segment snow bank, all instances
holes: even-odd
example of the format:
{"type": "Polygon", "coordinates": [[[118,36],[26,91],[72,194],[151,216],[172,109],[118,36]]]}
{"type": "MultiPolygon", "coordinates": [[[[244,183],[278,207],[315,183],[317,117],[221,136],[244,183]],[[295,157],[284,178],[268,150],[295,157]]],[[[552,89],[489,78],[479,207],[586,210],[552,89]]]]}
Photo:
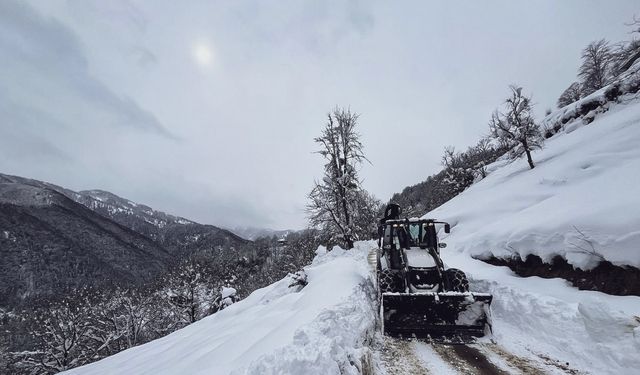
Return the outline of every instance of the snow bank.
{"type": "Polygon", "coordinates": [[[224,310],[158,340],[124,351],[95,363],[71,370],[64,374],[154,374],[349,374],[358,374],[368,358],[367,338],[375,327],[375,293],[366,259],[368,251],[375,244],[371,242],[358,242],[354,250],[346,251],[336,247],[331,252],[319,251],[311,266],[305,268],[308,283],[303,289],[289,288],[290,278],[286,278],[253,293],[245,299],[232,305],[224,310]]]}
{"type": "Polygon", "coordinates": [[[636,100],[627,104],[619,104],[599,116],[589,125],[578,127],[573,132],[548,139],[544,149],[533,153],[536,169],[529,170],[526,160],[521,159],[511,163],[499,161],[490,166],[490,175],[426,216],[449,221],[453,226],[451,240],[455,242],[455,248],[475,256],[520,257],[524,259],[528,254],[538,255],[547,262],[557,255],[566,258],[569,263],[586,270],[595,266],[603,258],[615,264],[640,267],[640,197],[638,190],[640,183],[640,107],[636,100]]]}
{"type": "Polygon", "coordinates": [[[497,267],[469,258],[467,254],[444,250],[443,257],[448,266],[462,268],[470,277],[472,290],[492,293],[494,297],[491,305],[493,328],[493,340],[513,354],[536,361],[542,361],[552,366],[565,364],[584,373],[601,374],[637,374],[640,363],[640,298],[633,296],[614,296],[592,291],[580,291],[560,279],[545,279],[537,277],[519,278],[506,267],[497,267]]]}

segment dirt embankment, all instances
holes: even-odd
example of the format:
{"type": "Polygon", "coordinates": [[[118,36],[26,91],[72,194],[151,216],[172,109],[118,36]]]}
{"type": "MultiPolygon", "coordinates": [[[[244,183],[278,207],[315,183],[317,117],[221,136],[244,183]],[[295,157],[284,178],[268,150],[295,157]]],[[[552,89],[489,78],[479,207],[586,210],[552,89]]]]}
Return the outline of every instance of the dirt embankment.
{"type": "Polygon", "coordinates": [[[518,275],[523,277],[536,276],[547,278],[564,278],[581,290],[593,290],[615,295],[631,295],[640,296],[640,269],[631,266],[623,267],[614,265],[607,261],[603,261],[595,268],[587,271],[574,267],[563,258],[557,255],[550,263],[544,263],[541,258],[535,255],[528,255],[524,261],[519,258],[506,259],[493,257],[481,260],[487,263],[499,266],[507,266],[518,275]]]}

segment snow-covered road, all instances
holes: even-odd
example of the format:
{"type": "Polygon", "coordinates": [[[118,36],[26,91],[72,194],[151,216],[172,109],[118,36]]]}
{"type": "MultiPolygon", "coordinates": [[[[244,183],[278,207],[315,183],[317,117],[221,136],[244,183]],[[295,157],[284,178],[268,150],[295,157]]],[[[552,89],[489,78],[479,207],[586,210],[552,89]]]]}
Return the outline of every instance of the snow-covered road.
{"type": "Polygon", "coordinates": [[[568,364],[544,355],[537,355],[530,357],[524,357],[516,355],[497,344],[489,342],[480,342],[467,345],[450,345],[431,343],[415,339],[407,340],[384,337],[377,350],[379,361],[378,375],[413,374],[436,374],[440,375],[459,374],[489,375],[498,374],[569,374],[573,375],[585,373],[573,368],[568,364]]]}

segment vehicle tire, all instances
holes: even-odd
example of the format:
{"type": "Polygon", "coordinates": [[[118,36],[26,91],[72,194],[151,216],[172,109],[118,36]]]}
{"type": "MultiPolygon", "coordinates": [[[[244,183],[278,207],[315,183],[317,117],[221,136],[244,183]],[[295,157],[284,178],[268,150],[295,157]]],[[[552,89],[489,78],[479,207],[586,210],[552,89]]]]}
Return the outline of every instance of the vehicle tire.
{"type": "Polygon", "coordinates": [[[404,284],[398,272],[394,272],[388,269],[378,270],[378,282],[380,293],[391,292],[404,292],[404,284]]]}
{"type": "Polygon", "coordinates": [[[447,284],[447,290],[454,292],[469,292],[469,283],[466,275],[463,271],[453,268],[445,270],[445,276],[447,284]]]}

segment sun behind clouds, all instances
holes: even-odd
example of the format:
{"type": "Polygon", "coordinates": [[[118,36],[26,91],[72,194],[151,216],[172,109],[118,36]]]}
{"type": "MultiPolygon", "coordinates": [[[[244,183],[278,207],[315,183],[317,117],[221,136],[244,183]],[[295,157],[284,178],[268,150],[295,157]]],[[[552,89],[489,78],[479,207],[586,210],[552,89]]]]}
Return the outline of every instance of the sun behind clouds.
{"type": "Polygon", "coordinates": [[[208,43],[201,41],[197,41],[199,42],[194,43],[192,47],[192,56],[195,62],[200,66],[207,67],[211,65],[213,61],[213,52],[211,47],[208,43]]]}

